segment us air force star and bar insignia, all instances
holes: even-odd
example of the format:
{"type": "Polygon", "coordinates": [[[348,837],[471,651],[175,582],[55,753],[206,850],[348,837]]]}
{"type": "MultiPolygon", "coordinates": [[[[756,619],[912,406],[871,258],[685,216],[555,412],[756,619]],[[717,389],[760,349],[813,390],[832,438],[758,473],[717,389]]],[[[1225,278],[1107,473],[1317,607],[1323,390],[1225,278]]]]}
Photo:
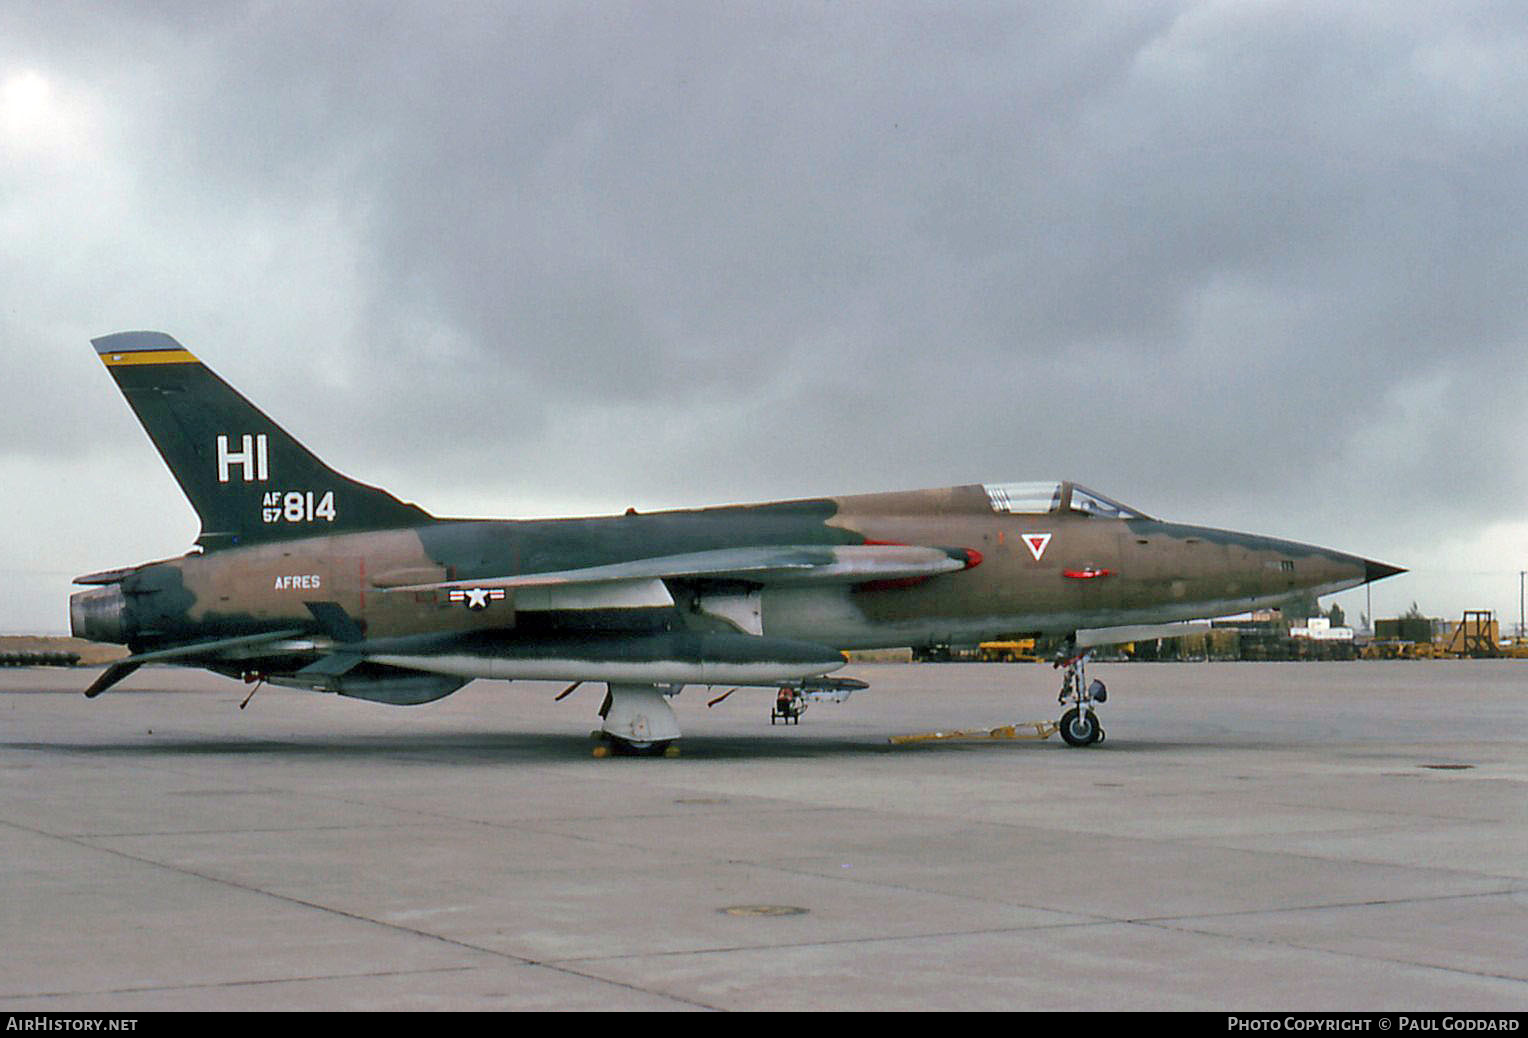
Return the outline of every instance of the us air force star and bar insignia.
{"type": "Polygon", "coordinates": [[[506,598],[506,592],[502,589],[476,588],[468,589],[452,589],[449,593],[449,601],[456,603],[465,603],[468,609],[478,611],[486,609],[490,601],[500,601],[506,598]]]}

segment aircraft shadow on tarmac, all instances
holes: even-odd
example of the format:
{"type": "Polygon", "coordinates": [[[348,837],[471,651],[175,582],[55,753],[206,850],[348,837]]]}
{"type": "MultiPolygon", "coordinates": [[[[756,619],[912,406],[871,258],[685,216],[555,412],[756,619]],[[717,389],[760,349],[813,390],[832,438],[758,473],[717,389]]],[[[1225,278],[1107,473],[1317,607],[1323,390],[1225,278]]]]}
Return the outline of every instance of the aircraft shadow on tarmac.
{"type": "MultiPolygon", "coordinates": [[[[590,755],[597,742],[586,734],[466,731],[275,738],[255,734],[246,739],[220,735],[201,738],[181,734],[143,735],[115,741],[83,742],[0,741],[0,750],[52,753],[102,758],[249,757],[305,758],[317,760],[373,759],[394,763],[530,764],[567,763],[588,759],[592,766],[619,760],[664,767],[658,759],[615,755],[598,762],[590,755]]],[[[692,734],[685,736],[678,759],[666,763],[679,766],[684,761],[742,761],[815,760],[892,755],[914,759],[973,753],[1046,754],[1066,748],[1058,741],[960,740],[899,747],[878,736],[849,737],[833,733],[793,735],[789,740],[764,736],[692,734]]],[[[1130,740],[1093,748],[1093,753],[1128,753],[1132,756],[1174,754],[1220,748],[1280,750],[1290,747],[1261,740],[1244,743],[1231,739],[1222,742],[1130,740]]]]}
{"type": "MultiPolygon", "coordinates": [[[[414,760],[418,763],[494,763],[506,765],[588,760],[595,765],[623,760],[661,766],[660,759],[614,756],[596,762],[590,754],[597,743],[586,734],[532,733],[427,733],[272,739],[263,735],[242,739],[220,736],[200,738],[178,734],[161,736],[147,734],[118,741],[82,742],[0,741],[0,751],[24,751],[106,758],[235,757],[269,757],[342,760],[371,758],[396,763],[414,760]]],[[[685,760],[750,760],[811,759],[907,752],[903,749],[865,739],[853,740],[837,736],[808,736],[785,741],[751,737],[690,735],[685,738],[679,759],[667,762],[676,765],[685,760]]]]}

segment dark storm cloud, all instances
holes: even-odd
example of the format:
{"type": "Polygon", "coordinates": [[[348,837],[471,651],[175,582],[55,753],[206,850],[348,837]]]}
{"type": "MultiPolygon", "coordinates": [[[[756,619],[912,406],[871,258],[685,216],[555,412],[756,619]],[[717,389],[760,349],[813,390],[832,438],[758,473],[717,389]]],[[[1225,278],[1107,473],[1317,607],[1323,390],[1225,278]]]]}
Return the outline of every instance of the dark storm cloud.
{"type": "MultiPolygon", "coordinates": [[[[1018,449],[1113,474],[1196,444],[1209,458],[1263,444],[1265,474],[1299,476],[1276,456],[1285,439],[1326,437],[1334,449],[1364,420],[1356,404],[1448,365],[1479,390],[1522,377],[1522,130],[1496,112],[1513,101],[1478,63],[1512,45],[1492,12],[1434,27],[1420,17],[1324,8],[1139,6],[1064,15],[993,9],[958,18],[921,10],[807,5],[738,12],[698,7],[467,7],[273,7],[231,11],[191,49],[195,90],[180,95],[164,130],[178,167],[235,196],[335,194],[356,208],[371,293],[353,359],[386,367],[435,347],[418,329],[439,328],[464,345],[434,390],[379,378],[385,413],[417,393],[494,417],[486,428],[560,452],[559,436],[597,436],[610,408],[647,407],[654,425],[683,424],[724,409],[738,418],[692,445],[683,473],[635,472],[631,490],[658,480],[678,494],[702,473],[751,456],[781,492],[800,465],[795,424],[834,442],[878,441],[845,466],[821,459],[835,478],[943,480],[954,452],[963,478],[1017,468],[1018,449]]],[[[1506,438],[1478,427],[1482,467],[1504,461],[1506,438]]],[[[611,448],[612,470],[633,472],[625,444],[611,448]]]]}

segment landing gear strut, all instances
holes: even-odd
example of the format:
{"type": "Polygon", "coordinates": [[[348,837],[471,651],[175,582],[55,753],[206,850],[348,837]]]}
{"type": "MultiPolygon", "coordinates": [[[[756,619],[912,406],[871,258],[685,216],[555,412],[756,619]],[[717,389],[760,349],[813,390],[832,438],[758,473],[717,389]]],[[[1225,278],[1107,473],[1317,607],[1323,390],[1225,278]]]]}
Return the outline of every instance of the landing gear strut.
{"type": "Polygon", "coordinates": [[[1088,683],[1085,676],[1085,664],[1088,653],[1083,652],[1055,665],[1065,669],[1062,686],[1058,699],[1060,705],[1072,704],[1063,714],[1058,724],[1061,736],[1069,746],[1083,747],[1104,741],[1105,734],[1093,708],[1095,704],[1103,704],[1107,699],[1107,690],[1103,682],[1096,679],[1088,683]]]}

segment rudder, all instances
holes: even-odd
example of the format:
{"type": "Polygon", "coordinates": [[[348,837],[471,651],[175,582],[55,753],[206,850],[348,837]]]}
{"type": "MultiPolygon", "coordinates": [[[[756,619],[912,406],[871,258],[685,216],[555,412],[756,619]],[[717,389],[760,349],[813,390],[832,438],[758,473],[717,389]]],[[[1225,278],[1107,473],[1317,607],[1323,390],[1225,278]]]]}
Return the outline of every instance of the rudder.
{"type": "Polygon", "coordinates": [[[434,520],[427,512],[378,488],[356,482],[332,470],[166,333],[141,331],[119,333],[91,340],[96,350],[202,522],[197,543],[209,549],[335,533],[424,525],[434,520]]]}

